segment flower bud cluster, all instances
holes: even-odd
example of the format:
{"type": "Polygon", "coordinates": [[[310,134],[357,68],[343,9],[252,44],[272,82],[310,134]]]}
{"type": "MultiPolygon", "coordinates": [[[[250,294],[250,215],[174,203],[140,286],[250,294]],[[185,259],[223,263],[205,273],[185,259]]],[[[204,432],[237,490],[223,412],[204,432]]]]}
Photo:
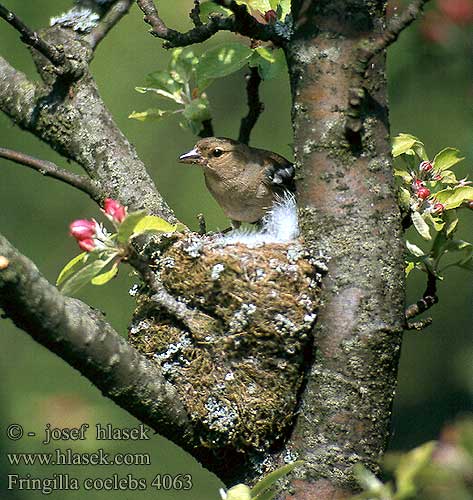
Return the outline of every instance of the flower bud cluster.
{"type": "MultiPolygon", "coordinates": [[[[110,245],[110,235],[103,226],[93,219],[79,219],[72,222],[69,227],[70,231],[70,235],[76,239],[79,246],[83,251],[90,252],[99,249],[104,249],[110,245]]],[[[104,202],[104,207],[103,212],[112,222],[119,224],[124,220],[127,214],[125,207],[115,200],[108,198],[104,202]]]]}

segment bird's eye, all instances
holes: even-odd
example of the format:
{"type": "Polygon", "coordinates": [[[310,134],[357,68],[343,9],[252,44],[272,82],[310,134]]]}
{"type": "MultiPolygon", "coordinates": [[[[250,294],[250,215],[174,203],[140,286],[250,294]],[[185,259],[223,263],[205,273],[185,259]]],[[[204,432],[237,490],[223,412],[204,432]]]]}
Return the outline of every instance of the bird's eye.
{"type": "Polygon", "coordinates": [[[223,149],[217,148],[213,150],[212,155],[215,157],[220,157],[223,153],[225,151],[221,150],[223,149]]]}

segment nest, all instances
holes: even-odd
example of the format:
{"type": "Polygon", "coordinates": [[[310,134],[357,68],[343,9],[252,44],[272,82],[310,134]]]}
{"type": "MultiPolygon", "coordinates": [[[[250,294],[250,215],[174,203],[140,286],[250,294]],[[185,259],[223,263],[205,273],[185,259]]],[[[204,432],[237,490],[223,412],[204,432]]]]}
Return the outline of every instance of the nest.
{"type": "Polygon", "coordinates": [[[268,244],[253,249],[241,244],[224,245],[208,237],[189,234],[176,239],[165,248],[156,246],[146,252],[153,254],[157,271],[167,291],[192,310],[200,311],[214,320],[213,326],[196,335],[161,308],[145,293],[138,295],[138,305],[129,334],[130,342],[148,357],[159,364],[165,376],[177,390],[200,434],[203,445],[213,449],[230,447],[237,450],[265,450],[284,436],[292,422],[303,377],[305,360],[311,345],[310,333],[315,320],[319,289],[320,275],[304,253],[300,243],[268,244]]]}

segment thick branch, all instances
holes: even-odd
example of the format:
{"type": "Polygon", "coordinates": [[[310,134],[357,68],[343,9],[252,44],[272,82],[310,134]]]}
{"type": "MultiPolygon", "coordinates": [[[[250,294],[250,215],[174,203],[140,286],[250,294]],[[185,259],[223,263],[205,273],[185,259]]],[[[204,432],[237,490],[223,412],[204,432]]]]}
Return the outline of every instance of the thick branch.
{"type": "Polygon", "coordinates": [[[108,33],[129,11],[134,0],[117,0],[110,8],[100,21],[100,23],[92,30],[90,34],[85,37],[85,39],[90,45],[93,50],[95,50],[99,43],[105,38],[108,33]]]}
{"type": "Polygon", "coordinates": [[[248,144],[249,142],[251,133],[260,115],[264,111],[264,106],[259,97],[259,87],[261,82],[261,78],[257,67],[252,67],[249,74],[247,77],[247,83],[246,87],[247,95],[248,113],[241,121],[238,141],[248,144]]]}
{"type": "Polygon", "coordinates": [[[20,39],[26,44],[36,49],[37,50],[56,66],[62,66],[65,62],[65,54],[56,47],[48,43],[41,38],[38,33],[32,30],[27,26],[12,12],[0,4],[0,16],[4,19],[20,33],[20,39]]]}
{"type": "Polygon", "coordinates": [[[393,18],[388,25],[382,34],[373,40],[365,39],[358,45],[354,52],[354,62],[352,65],[352,74],[351,83],[349,91],[349,99],[346,114],[347,115],[345,129],[347,138],[351,144],[359,145],[362,126],[361,110],[365,95],[365,78],[370,64],[374,57],[378,55],[396,41],[401,33],[414,22],[423,9],[425,5],[429,0],[414,0],[400,15],[393,18]]]}
{"type": "Polygon", "coordinates": [[[46,176],[54,178],[70,185],[82,191],[90,196],[95,201],[100,204],[105,197],[104,193],[95,182],[84,176],[75,174],[59,167],[55,164],[51,162],[38,159],[23,153],[0,147],[0,157],[31,168],[46,176]]]}
{"type": "MultiPolygon", "coordinates": [[[[89,176],[101,189],[105,195],[119,200],[133,211],[144,208],[171,221],[175,221],[173,214],[156,189],[143,164],[138,157],[136,151],[119,129],[99,95],[94,81],[88,74],[75,83],[73,92],[66,82],[58,81],[50,86],[41,86],[32,83],[20,72],[11,67],[5,60],[0,57],[0,108],[17,124],[52,146],[57,151],[65,157],[75,161],[83,167],[89,176]],[[45,105],[54,102],[54,106],[45,105]]],[[[65,30],[52,28],[50,35],[74,54],[83,52],[83,44],[69,38],[74,36],[65,30]]]]}
{"type": "Polygon", "coordinates": [[[187,414],[174,389],[164,378],[159,368],[141,355],[113,330],[100,313],[78,300],[64,296],[42,276],[32,262],[18,252],[4,237],[0,235],[0,306],[19,328],[23,329],[37,341],[77,369],[105,394],[119,405],[163,435],[187,449],[191,448],[192,431],[187,414]]]}

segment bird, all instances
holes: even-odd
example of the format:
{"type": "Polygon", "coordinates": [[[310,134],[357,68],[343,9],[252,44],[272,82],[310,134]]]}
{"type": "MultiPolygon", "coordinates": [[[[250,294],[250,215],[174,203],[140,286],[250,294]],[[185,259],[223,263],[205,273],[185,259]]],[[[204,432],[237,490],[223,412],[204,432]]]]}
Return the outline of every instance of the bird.
{"type": "Polygon", "coordinates": [[[267,150],[255,148],[229,138],[221,137],[208,137],[198,141],[192,149],[178,158],[181,163],[194,164],[202,167],[207,188],[230,220],[234,229],[239,228],[243,222],[257,224],[261,222],[267,212],[272,208],[275,201],[286,194],[295,192],[295,185],[294,181],[295,169],[293,164],[281,155],[267,150]]]}

